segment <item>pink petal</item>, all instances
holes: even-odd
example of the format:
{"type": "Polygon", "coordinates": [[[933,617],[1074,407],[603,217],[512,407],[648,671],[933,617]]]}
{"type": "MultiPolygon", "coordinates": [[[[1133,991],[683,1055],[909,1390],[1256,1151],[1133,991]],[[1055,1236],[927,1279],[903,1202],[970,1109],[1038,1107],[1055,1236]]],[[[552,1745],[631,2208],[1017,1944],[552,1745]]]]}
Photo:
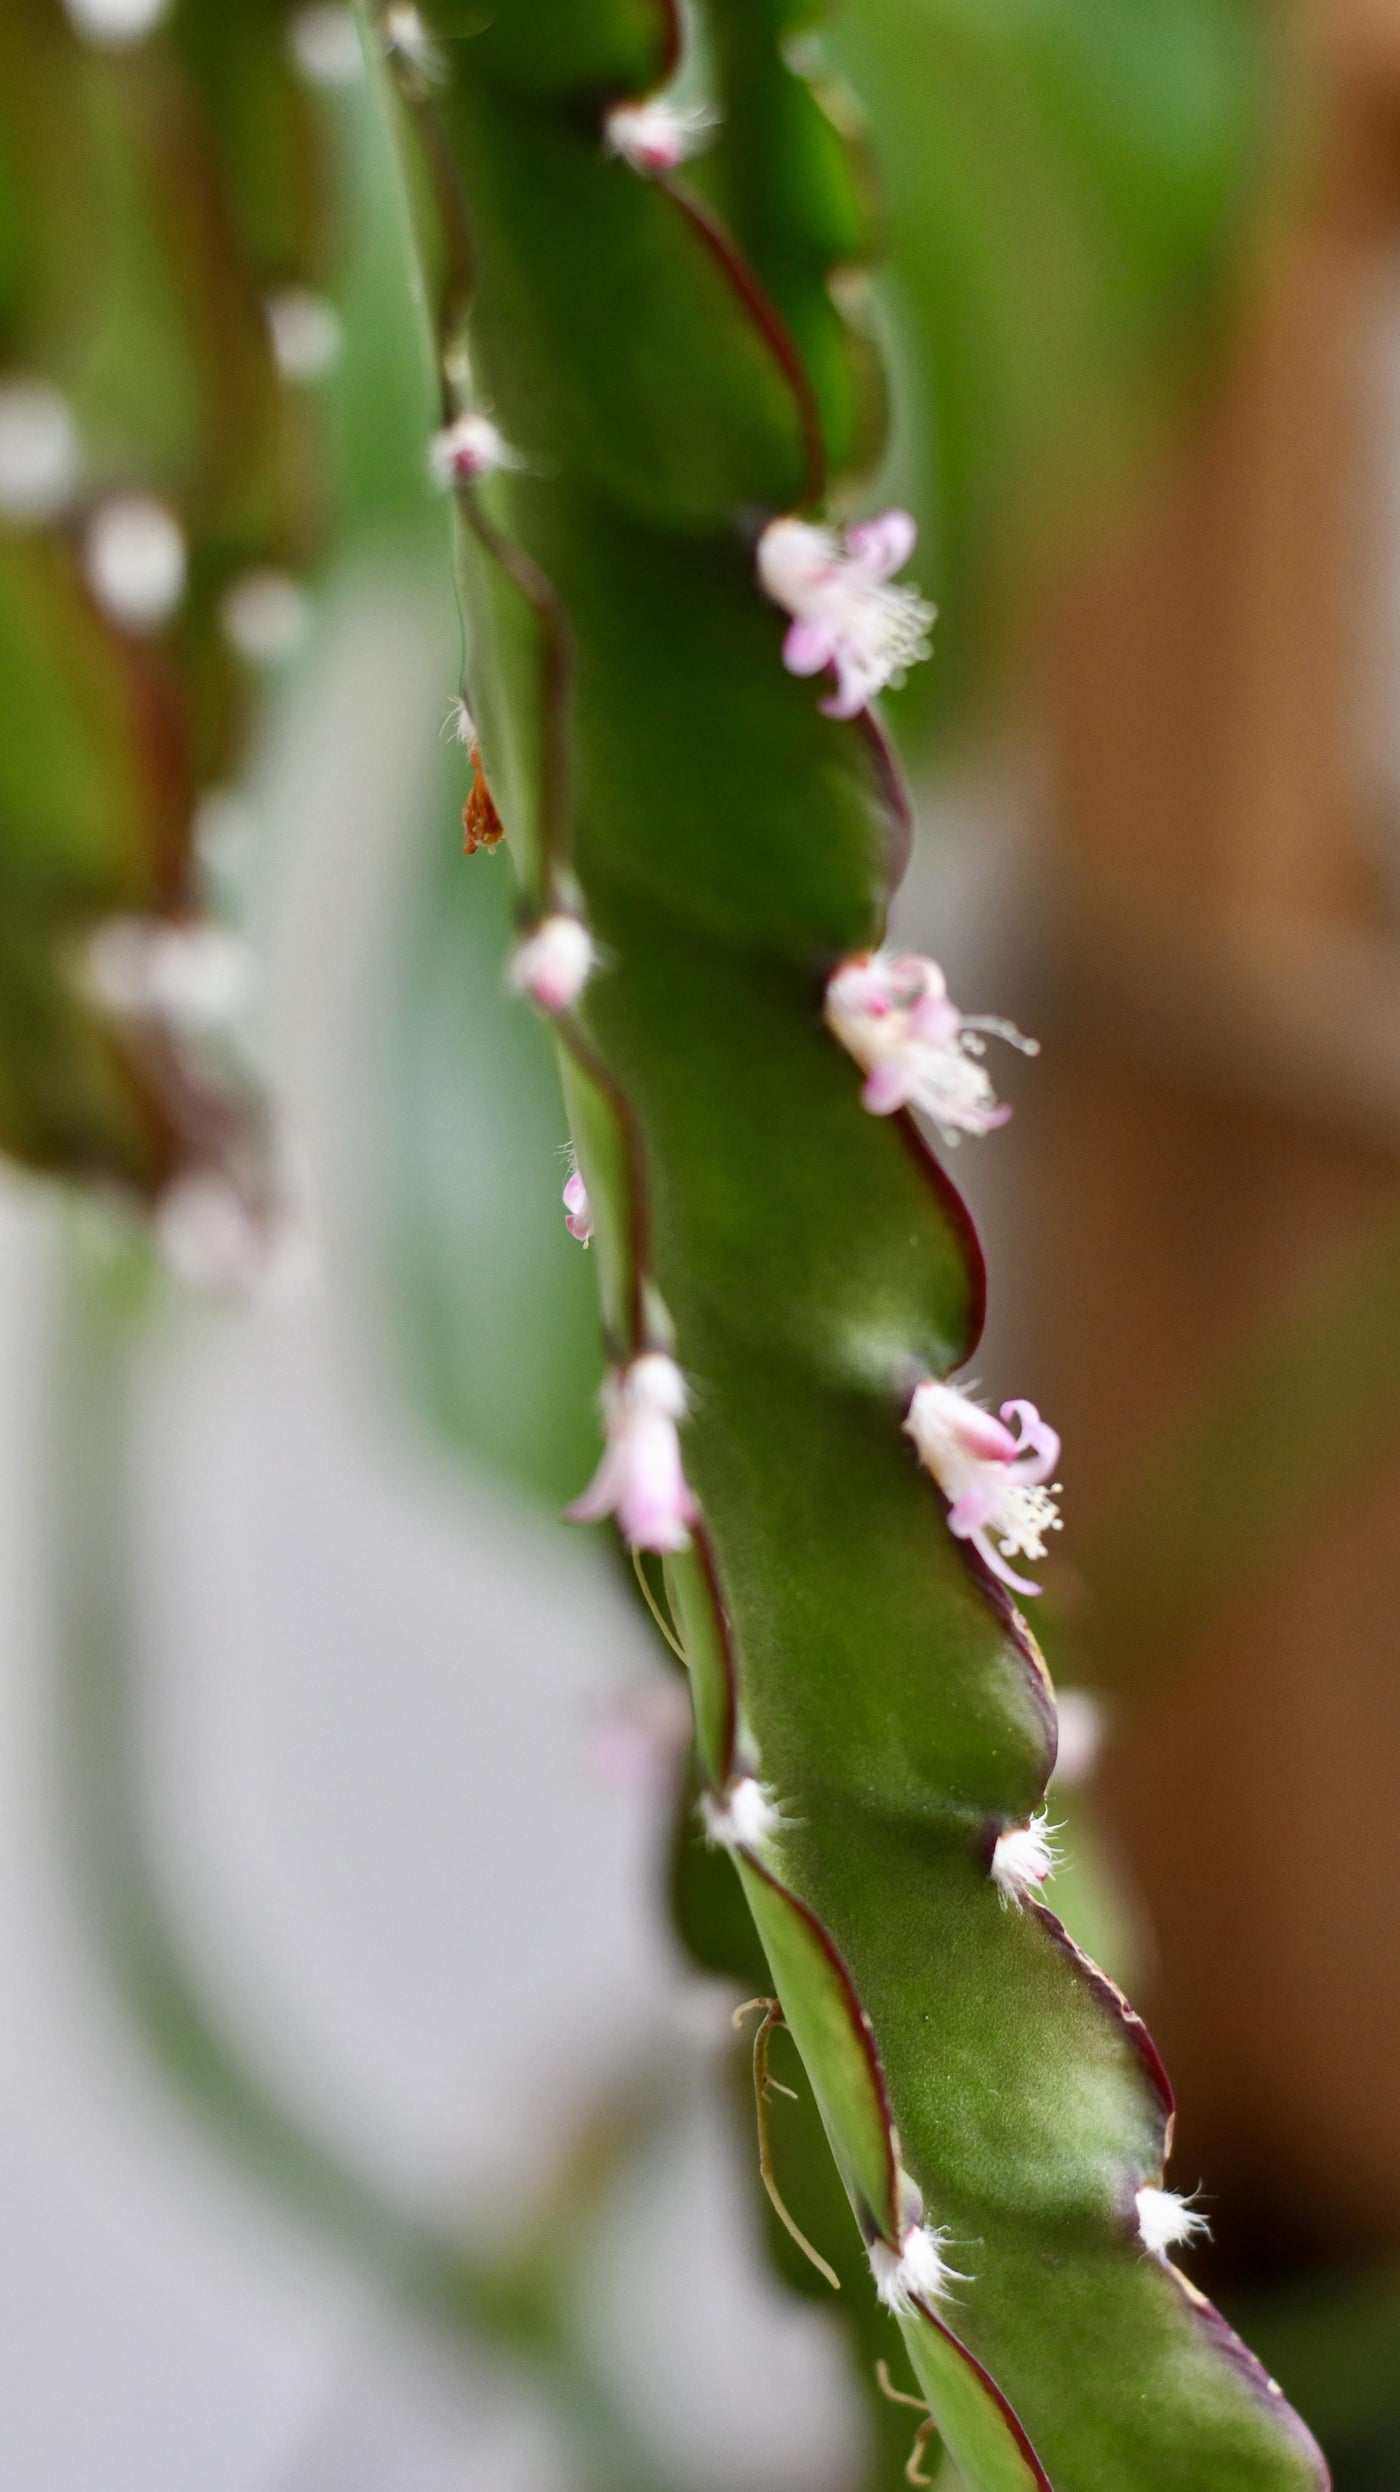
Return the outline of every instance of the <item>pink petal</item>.
{"type": "Polygon", "coordinates": [[[917,539],[917,524],[909,513],[901,509],[893,509],[872,520],[853,527],[846,535],[845,546],[848,556],[864,575],[875,582],[887,580],[909,560],[917,539]]]}
{"type": "Polygon", "coordinates": [[[1041,1419],[1036,1405],[1020,1398],[1001,1405],[1001,1417],[1009,1422],[1014,1419],[1019,1425],[1020,1433],[1015,1466],[1018,1478],[1032,1485],[1042,1484],[1059,1465],[1061,1452],[1061,1439],[1058,1433],[1041,1419]]]}
{"type": "Polygon", "coordinates": [[[906,1106],[914,1092],[914,1081],[909,1066],[898,1057],[889,1057],[879,1064],[868,1075],[861,1092],[862,1103],[869,1112],[878,1115],[888,1115],[906,1106]]]}
{"type": "Polygon", "coordinates": [[[833,653],[832,638],[827,628],[815,621],[799,618],[791,623],[783,642],[783,661],[787,670],[798,676],[809,676],[818,672],[831,662],[833,653]]]}

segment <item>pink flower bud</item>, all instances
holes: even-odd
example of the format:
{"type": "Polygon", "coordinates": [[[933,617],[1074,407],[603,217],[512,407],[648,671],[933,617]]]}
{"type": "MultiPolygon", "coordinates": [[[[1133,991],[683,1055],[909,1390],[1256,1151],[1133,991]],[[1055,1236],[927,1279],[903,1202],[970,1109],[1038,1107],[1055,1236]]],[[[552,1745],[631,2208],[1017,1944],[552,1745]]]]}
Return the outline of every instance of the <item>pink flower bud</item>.
{"type": "Polygon", "coordinates": [[[429,468],[434,481],[444,489],[473,482],[502,469],[521,466],[522,462],[491,419],[480,413],[466,413],[434,434],[429,446],[429,468]]]}
{"type": "Polygon", "coordinates": [[[663,1553],[689,1547],[689,1525],[697,1519],[698,1507],[683,1474],[677,1426],[688,1408],[684,1380],[676,1363],[663,1353],[648,1351],[609,1379],[602,1394],[607,1446],[590,1488],[566,1511],[570,1521],[597,1521],[613,1515],[625,1540],[633,1547],[663,1553]]]}
{"type": "Polygon", "coordinates": [[[615,105],[604,118],[604,139],[608,152],[619,157],[640,174],[653,176],[669,172],[697,151],[716,116],[705,106],[682,107],[662,95],[615,105]]]}
{"type": "Polygon", "coordinates": [[[515,950],[507,969],[507,983],[512,992],[524,995],[542,1011],[556,1015],[568,1011],[578,999],[596,963],[596,952],[589,931],[579,918],[561,911],[545,917],[515,950]]]}
{"type": "Polygon", "coordinates": [[[585,1247],[590,1244],[594,1233],[591,1208],[585,1182],[576,1167],[565,1182],[562,1198],[565,1209],[565,1224],[569,1234],[585,1247]]]}

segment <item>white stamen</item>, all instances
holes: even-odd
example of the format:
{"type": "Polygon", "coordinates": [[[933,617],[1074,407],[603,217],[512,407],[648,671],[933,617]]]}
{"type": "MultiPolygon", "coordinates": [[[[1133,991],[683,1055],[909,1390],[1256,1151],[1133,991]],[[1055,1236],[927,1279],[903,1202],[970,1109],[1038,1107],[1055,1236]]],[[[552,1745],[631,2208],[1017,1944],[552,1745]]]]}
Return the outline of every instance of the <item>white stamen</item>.
{"type": "Polygon", "coordinates": [[[178,523],[164,504],[146,495],[123,495],[102,503],[89,522],[84,544],[84,570],[94,597],[118,623],[133,629],[153,629],[169,619],[182,601],[186,576],[186,546],[178,523]]]}
{"type": "Polygon", "coordinates": [[[464,414],[434,434],[429,445],[429,469],[434,482],[442,489],[473,482],[504,469],[522,467],[523,461],[490,418],[480,412],[464,414]]]}
{"type": "Polygon", "coordinates": [[[87,978],[94,996],[107,1010],[127,1017],[159,1020],[182,1033],[221,1033],[235,1026],[246,1009],[252,988],[252,958],[242,938],[227,928],[207,922],[182,925],[145,917],[119,916],[108,919],[93,932],[86,951],[87,978]]]}
{"type": "Polygon", "coordinates": [[[591,934],[579,918],[564,912],[556,912],[544,918],[518,946],[507,966],[506,981],[509,990],[525,996],[544,1012],[562,1014],[576,1002],[598,961],[591,934]]]}
{"type": "Polygon", "coordinates": [[[853,719],[887,685],[900,685],[909,666],[930,655],[930,634],[936,611],[912,587],[890,585],[892,575],[908,558],[916,538],[915,524],[908,514],[897,510],[850,530],[840,539],[828,530],[789,516],[770,522],[758,542],[757,565],[761,587],[793,618],[783,644],[783,662],[790,672],[804,677],[830,669],[836,677],[835,690],[820,705],[826,716],[853,719]]]}
{"type": "Polygon", "coordinates": [[[1144,2186],[1137,2191],[1135,2201],[1139,2235],[1144,2246],[1154,2255],[1164,2258],[1171,2248],[1187,2243],[1209,2232],[1209,2219],[1185,2196],[1156,2186],[1144,2186]]]}
{"type": "Polygon", "coordinates": [[[1061,1859],[1052,1842],[1046,1812],[1041,1811],[1025,1827],[1008,1829],[996,1840],[991,1867],[991,1876],[1003,1900],[1018,1906],[1054,1875],[1061,1859]]]}
{"type": "Polygon", "coordinates": [[[771,1839],[781,1825],[781,1815],[770,1790],[751,1775],[742,1775],[731,1782],[721,1794],[705,1793],[700,1800],[700,1813],[707,1837],[714,1844],[725,1849],[758,1849],[771,1839]]]}
{"type": "Polygon", "coordinates": [[[1106,1729],[1103,1707],[1087,1690],[1072,1687],[1056,1693],[1058,1740],[1053,1784],[1067,1790],[1080,1787],[1090,1779],[1098,1762],[1106,1729]]]}
{"type": "Polygon", "coordinates": [[[303,75],[312,83],[330,88],[347,86],[362,76],[363,57],[354,10],[338,0],[323,0],[323,4],[309,5],[298,10],[291,21],[288,38],[293,60],[303,75]]]}
{"type": "Polygon", "coordinates": [[[408,92],[422,91],[440,82],[446,76],[446,61],[440,46],[430,32],[418,8],[405,0],[393,0],[384,15],[382,30],[385,55],[400,68],[408,92]]]}
{"type": "Polygon", "coordinates": [[[300,584],[288,574],[270,567],[247,572],[229,586],[220,603],[220,619],[226,636],[239,654],[253,664],[272,666],[287,662],[304,642],[312,619],[310,601],[300,584]]]}
{"type": "Polygon", "coordinates": [[[77,31],[96,43],[116,47],[135,43],[150,34],[167,13],[170,0],[63,0],[67,15],[77,31]]]}
{"type": "Polygon", "coordinates": [[[473,717],[465,698],[459,696],[450,705],[444,724],[442,733],[458,743],[468,751],[477,740],[477,731],[473,717]]]}
{"type": "Polygon", "coordinates": [[[608,112],[603,125],[606,149],[646,176],[673,170],[700,148],[718,116],[704,105],[681,106],[662,94],[633,102],[619,103],[608,112]]]}
{"type": "Polygon", "coordinates": [[[310,383],[322,379],[336,364],[343,345],[343,324],[336,306],[325,296],[300,285],[290,285],[271,293],[264,304],[275,360],[285,379],[297,383],[310,383]]]}
{"type": "Polygon", "coordinates": [[[55,386],[39,380],[17,380],[0,384],[0,515],[22,523],[39,524],[55,516],[71,498],[78,480],[79,449],[76,423],[66,398],[55,386]]]}
{"type": "Polygon", "coordinates": [[[902,2235],[897,2252],[881,2240],[871,2244],[868,2253],[879,2299],[898,2316],[912,2316],[917,2300],[928,2302],[946,2298],[952,2281],[965,2281],[949,2266],[943,2254],[950,2235],[921,2222],[909,2226],[902,2235]]]}

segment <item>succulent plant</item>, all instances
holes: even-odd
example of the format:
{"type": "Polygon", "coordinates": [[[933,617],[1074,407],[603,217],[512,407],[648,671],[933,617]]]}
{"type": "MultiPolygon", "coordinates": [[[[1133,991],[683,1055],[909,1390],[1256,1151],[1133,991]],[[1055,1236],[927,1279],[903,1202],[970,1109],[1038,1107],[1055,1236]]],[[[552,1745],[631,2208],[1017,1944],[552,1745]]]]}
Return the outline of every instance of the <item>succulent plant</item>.
{"type": "Polygon", "coordinates": [[[881,948],[909,825],[895,763],[870,701],[926,645],[929,611],[892,577],[911,548],[902,513],[849,525],[879,406],[868,337],[844,309],[870,234],[867,186],[808,62],[809,9],[754,0],[705,12],[714,93],[692,93],[676,12],[654,0],[443,0],[364,11],[398,120],[444,398],[432,463],[456,501],[470,735],[517,873],[521,927],[511,980],[553,1023],[578,1161],[568,1214],[596,1259],[607,1353],[604,1463],[575,1513],[613,1516],[636,1552],[657,1558],[692,1689],[705,1830],[733,1861],[858,2225],[877,2294],[897,2321],[933,2421],[968,2490],[1315,2486],[1323,2463],[1279,2392],[1168,2257],[1202,2219],[1166,2182],[1172,2096],[1146,2029],[1041,1900],[1054,1858],[1043,1805],[1057,1737],[1053,1690],[1012,1592],[1026,1591],[1054,1515],[1055,1436],[1026,1401],[993,1415],[948,1381],[976,1349],[985,1283],[975,1233],[924,1127],[950,1145],[1000,1121],[983,1048],[1002,1028],[959,1013],[935,964],[881,948]]]}

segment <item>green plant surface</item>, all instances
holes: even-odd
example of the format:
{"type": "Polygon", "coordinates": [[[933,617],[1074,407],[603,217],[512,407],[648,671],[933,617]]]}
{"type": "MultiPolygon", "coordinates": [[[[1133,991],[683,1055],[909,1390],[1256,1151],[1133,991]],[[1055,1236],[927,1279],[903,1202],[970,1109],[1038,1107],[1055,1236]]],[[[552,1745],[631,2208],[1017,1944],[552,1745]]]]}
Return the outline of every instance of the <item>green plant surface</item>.
{"type": "MultiPolygon", "coordinates": [[[[560,1030],[573,1132],[598,1218],[597,1263],[611,1358],[673,1346],[694,1388],[684,1456],[705,1519],[666,1577],[693,1678],[701,1769],[713,1793],[760,1769],[783,1813],[772,1838],[740,1849],[740,1870],[777,1989],[866,2243],[899,2243],[912,2184],[965,2279],[902,2322],[911,2361],[968,2491],[1261,2491],[1322,2481],[1318,2452],[1267,2379],[1193,2290],[1136,2239],[1134,2191],[1160,2182],[1171,2122],[1167,2085],[1142,2026],[1043,1908],[1006,1909],[988,1876],[994,1839],[1038,1808],[1054,1752],[1053,1698],[1019,1616],[959,1548],[900,1431],[912,1383],[963,1364],[979,1334],[983,1280],[971,1224],[909,1119],[866,1116],[852,1068],[821,1025],[823,983],[837,960],[878,940],[901,840],[896,790],[873,723],[835,724],[780,664],[781,623],[753,582],[756,524],[811,493],[810,392],[790,385],[791,343],[673,178],[648,185],[601,144],[605,108],[656,84],[675,58],[672,20],[639,0],[478,10],[445,0],[426,14],[436,53],[400,78],[407,124],[455,232],[430,266],[475,277],[468,343],[475,389],[525,463],[461,493],[460,576],[472,633],[467,682],[489,778],[516,854],[527,918],[581,900],[603,964],[560,1030]]],[[[460,373],[460,292],[438,282],[439,353],[460,373]]]]}

